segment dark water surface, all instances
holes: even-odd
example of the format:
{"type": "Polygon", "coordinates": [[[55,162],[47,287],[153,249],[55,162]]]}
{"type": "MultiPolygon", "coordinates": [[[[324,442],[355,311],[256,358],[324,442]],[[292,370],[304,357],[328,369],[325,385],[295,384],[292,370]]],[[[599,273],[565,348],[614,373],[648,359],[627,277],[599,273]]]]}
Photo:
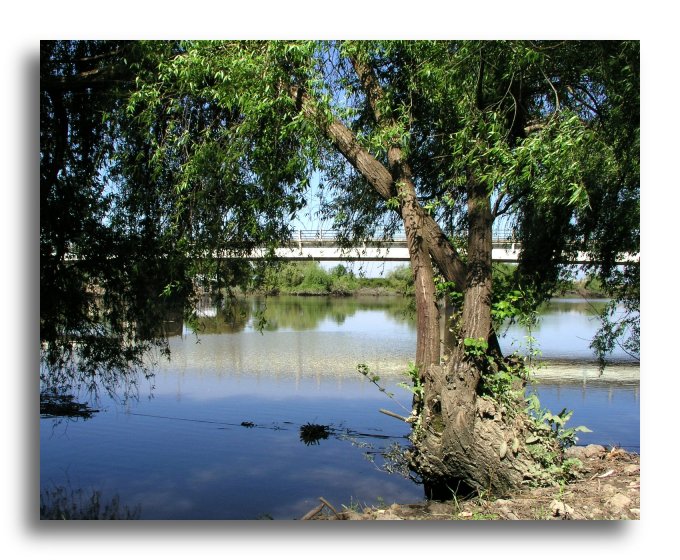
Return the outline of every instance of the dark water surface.
{"type": "MultiPolygon", "coordinates": [[[[202,333],[198,338],[187,330],[171,339],[173,361],[160,364],[152,387],[142,384],[139,399],[123,404],[106,399],[98,404],[100,411],[88,420],[41,419],[41,487],[98,490],[105,497],[117,494],[122,504],[140,507],[142,519],[289,519],[299,517],[318,504],[319,495],[338,506],[420,501],[423,488],[404,477],[384,472],[380,453],[394,444],[406,444],[407,425],[378,412],[383,407],[404,415],[411,395],[397,384],[405,379],[402,373],[415,351],[415,328],[406,306],[399,298],[372,299],[270,298],[267,302],[267,326],[262,334],[253,325],[252,309],[263,302],[248,301],[225,312],[206,307],[202,312],[202,333]],[[381,384],[395,396],[391,400],[357,372],[357,363],[365,363],[381,377],[381,384]],[[307,424],[325,425],[328,430],[321,439],[304,441],[301,430],[307,424]]],[[[621,363],[600,378],[587,347],[596,325],[581,301],[557,303],[546,311],[537,337],[547,365],[537,387],[542,404],[557,412],[564,407],[575,410],[572,425],[585,424],[594,432],[582,435],[580,443],[599,443],[639,450],[639,367],[625,363],[626,356],[615,356],[621,363]]],[[[523,342],[524,333],[512,330],[503,341],[506,352],[523,342]]]]}

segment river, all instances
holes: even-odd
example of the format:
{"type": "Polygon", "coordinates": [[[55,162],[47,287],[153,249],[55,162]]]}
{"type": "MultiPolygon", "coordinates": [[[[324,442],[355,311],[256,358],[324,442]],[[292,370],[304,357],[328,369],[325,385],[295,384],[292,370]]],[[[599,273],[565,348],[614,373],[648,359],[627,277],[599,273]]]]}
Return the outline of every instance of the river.
{"type": "MultiPolygon", "coordinates": [[[[402,372],[415,353],[415,325],[407,304],[400,298],[316,298],[282,297],[244,300],[227,309],[201,308],[198,335],[184,325],[175,325],[170,344],[173,360],[159,362],[153,380],[141,382],[138,397],[125,402],[104,398],[95,405],[100,410],[87,420],[41,418],[40,439],[41,491],[63,488],[88,496],[97,490],[105,501],[115,496],[126,506],[139,509],[141,519],[291,519],[301,516],[317,504],[320,495],[339,507],[423,500],[422,486],[400,475],[386,472],[382,452],[407,443],[407,425],[379,412],[382,407],[403,415],[411,395],[397,384],[406,380],[402,372]],[[384,393],[357,372],[357,364],[364,363],[379,376],[384,393]],[[258,310],[264,310],[265,328],[258,328],[258,310]],[[314,433],[314,426],[326,427],[314,433]]],[[[581,434],[579,442],[621,446],[636,452],[640,449],[640,399],[639,366],[620,353],[613,355],[614,365],[600,375],[587,344],[596,328],[591,305],[581,300],[556,300],[544,309],[536,336],[543,366],[538,370],[536,388],[543,405],[558,413],[563,407],[574,410],[571,425],[586,425],[593,432],[581,434]]],[[[523,344],[526,333],[512,327],[501,341],[506,353],[523,344]]]]}

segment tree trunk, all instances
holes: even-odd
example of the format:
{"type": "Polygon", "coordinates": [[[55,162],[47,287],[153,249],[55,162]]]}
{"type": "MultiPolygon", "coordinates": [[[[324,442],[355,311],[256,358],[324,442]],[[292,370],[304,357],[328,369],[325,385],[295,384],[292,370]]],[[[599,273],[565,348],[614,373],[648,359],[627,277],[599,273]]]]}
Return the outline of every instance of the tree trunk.
{"type": "MultiPolygon", "coordinates": [[[[328,120],[325,115],[319,111],[313,101],[301,88],[292,85],[287,88],[290,97],[294,99],[305,116],[314,122],[347,160],[367,181],[384,200],[390,200],[395,194],[393,174],[358,142],[353,132],[337,119],[328,120]]],[[[412,207],[412,214],[418,219],[420,235],[428,249],[431,259],[448,282],[453,282],[461,292],[464,292],[467,267],[436,221],[418,203],[412,207]]],[[[491,331],[489,337],[489,350],[500,358],[502,354],[495,332],[491,331]]],[[[371,84],[369,89],[375,92],[375,86],[370,77],[364,76],[371,84]]],[[[376,111],[376,121],[381,115],[376,111]]],[[[363,75],[367,70],[358,70],[363,75]]]]}
{"type": "Polygon", "coordinates": [[[468,212],[469,218],[468,263],[462,317],[462,334],[448,361],[441,366],[434,366],[428,376],[429,383],[425,386],[423,407],[419,425],[414,430],[415,449],[411,457],[413,467],[422,477],[429,495],[434,499],[449,496],[454,492],[464,492],[489,490],[496,494],[505,494],[509,489],[519,486],[536,465],[526,453],[524,444],[528,427],[524,413],[513,414],[493,400],[479,395],[482,374],[489,365],[486,355],[472,356],[464,342],[465,339],[486,340],[492,331],[491,318],[491,232],[492,220],[489,199],[483,186],[472,182],[468,188],[468,212]]]}
{"type": "Polygon", "coordinates": [[[415,195],[415,188],[410,179],[401,178],[397,181],[398,195],[401,202],[400,209],[406,234],[414,282],[416,306],[417,325],[416,365],[421,373],[421,383],[426,383],[425,374],[432,365],[438,365],[440,361],[440,341],[439,312],[437,308],[433,269],[426,243],[423,237],[422,222],[416,210],[418,205],[415,195]]]}
{"type": "Polygon", "coordinates": [[[411,457],[412,468],[420,474],[431,497],[442,497],[457,491],[491,491],[500,495],[519,485],[536,470],[536,462],[529,456],[525,443],[529,425],[525,413],[514,414],[489,398],[478,396],[484,364],[467,354],[463,338],[488,340],[488,350],[499,362],[502,356],[492,327],[490,311],[492,288],[491,282],[492,218],[489,199],[484,186],[471,181],[468,187],[469,234],[468,245],[468,262],[466,266],[437,223],[419,204],[408,166],[400,149],[394,146],[388,150],[389,170],[358,143],[353,133],[336,119],[329,121],[321,117],[307,96],[294,86],[289,91],[298,102],[302,111],[315,122],[346,158],[386,200],[397,196],[407,238],[414,279],[418,327],[416,360],[424,392],[422,399],[413,401],[420,418],[412,434],[414,447],[411,457]],[[464,294],[462,336],[445,364],[440,364],[440,338],[432,259],[448,281],[454,282],[464,294]]]}

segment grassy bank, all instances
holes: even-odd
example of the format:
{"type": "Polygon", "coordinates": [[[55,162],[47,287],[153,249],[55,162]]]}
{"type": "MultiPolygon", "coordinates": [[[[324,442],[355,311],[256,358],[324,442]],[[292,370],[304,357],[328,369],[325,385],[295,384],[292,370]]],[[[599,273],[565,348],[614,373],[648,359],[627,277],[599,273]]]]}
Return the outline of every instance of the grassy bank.
{"type": "Polygon", "coordinates": [[[290,262],[268,272],[266,292],[271,295],[334,295],[339,296],[362,295],[405,295],[412,292],[412,278],[410,268],[406,266],[395,269],[384,277],[368,278],[355,274],[352,270],[340,264],[327,271],[316,262],[290,262]]]}
{"type": "MultiPolygon", "coordinates": [[[[270,295],[299,295],[303,296],[322,295],[349,296],[372,295],[409,295],[413,293],[412,276],[409,265],[405,265],[391,271],[383,277],[368,278],[356,273],[351,269],[341,264],[329,270],[324,269],[319,263],[311,261],[304,262],[288,262],[268,271],[267,275],[265,292],[270,295]]],[[[584,278],[578,280],[563,282],[554,297],[582,297],[590,299],[607,297],[597,279],[584,278]]],[[[495,264],[496,273],[507,275],[512,273],[513,265],[495,264]]]]}

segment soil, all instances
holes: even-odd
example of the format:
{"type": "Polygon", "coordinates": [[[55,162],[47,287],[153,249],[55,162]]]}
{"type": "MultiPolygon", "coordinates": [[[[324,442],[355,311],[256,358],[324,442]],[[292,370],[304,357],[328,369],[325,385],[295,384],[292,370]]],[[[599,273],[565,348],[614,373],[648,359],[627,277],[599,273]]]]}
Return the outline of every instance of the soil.
{"type": "Polygon", "coordinates": [[[397,504],[358,511],[350,509],[337,510],[322,498],[320,505],[301,519],[338,520],[576,520],[640,520],[640,456],[617,448],[607,449],[596,444],[583,447],[574,447],[566,451],[567,455],[579,458],[582,465],[575,480],[560,487],[525,488],[504,499],[486,499],[482,496],[465,500],[460,499],[443,502],[428,501],[416,504],[397,504]]]}

